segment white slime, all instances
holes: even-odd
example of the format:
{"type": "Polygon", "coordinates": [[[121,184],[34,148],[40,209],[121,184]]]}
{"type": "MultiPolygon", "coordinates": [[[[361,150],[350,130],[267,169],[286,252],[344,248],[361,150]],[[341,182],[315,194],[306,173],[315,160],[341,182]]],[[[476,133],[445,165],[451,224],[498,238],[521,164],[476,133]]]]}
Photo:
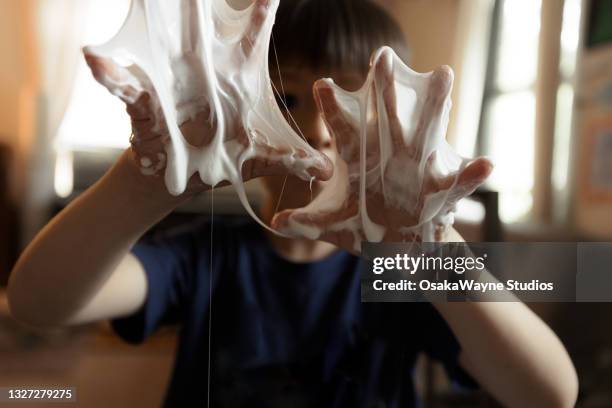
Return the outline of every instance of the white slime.
{"type": "Polygon", "coordinates": [[[411,240],[417,237],[427,242],[435,242],[436,228],[446,228],[454,223],[455,202],[473,192],[477,184],[462,185],[457,183],[459,175],[469,162],[455,153],[445,138],[450,115],[453,72],[449,67],[441,67],[430,73],[417,73],[404,64],[390,47],[382,47],[373,54],[367,80],[357,92],[348,92],[334,84],[332,79],[320,80],[314,89],[329,88],[339,109],[331,115],[326,110],[323,101],[319,107],[329,130],[339,145],[339,153],[334,159],[334,175],[322,192],[308,206],[293,212],[282,232],[302,235],[310,239],[318,239],[325,233],[350,233],[355,251],[359,252],[361,241],[381,242],[389,227],[373,222],[370,215],[375,210],[368,207],[369,199],[374,196],[381,197],[373,204],[400,211],[414,220],[413,225],[394,225],[395,229],[401,236],[400,240],[411,240]],[[429,180],[446,180],[446,186],[426,192],[425,182],[429,180]],[[358,206],[352,214],[345,214],[352,195],[358,197],[358,206]],[[325,217],[325,223],[316,222],[325,217]]]}
{"type": "MultiPolygon", "coordinates": [[[[99,57],[106,58],[127,69],[120,83],[109,76],[97,79],[114,94],[131,103],[143,92],[158,96],[154,101],[159,104],[159,117],[155,117],[157,131],[166,126],[170,139],[166,146],[166,157],[159,158],[158,165],[166,164],[165,179],[168,190],[173,196],[183,193],[191,176],[198,172],[202,181],[211,186],[227,180],[233,184],[242,203],[251,216],[259,222],[247,199],[241,172],[244,162],[255,157],[267,156],[270,161],[279,161],[295,175],[305,180],[312,180],[311,170],[325,168],[325,158],[295,133],[285,119],[276,102],[268,72],[268,51],[278,0],[260,1],[243,10],[237,10],[228,5],[226,0],[133,0],[128,16],[118,34],[105,45],[85,48],[86,53],[99,57]],[[197,147],[187,142],[180,128],[181,124],[195,119],[196,115],[206,111],[210,112],[209,123],[213,125],[214,136],[208,145],[197,147]],[[130,97],[123,90],[129,85],[137,94],[130,97]],[[236,139],[239,133],[247,137],[247,146],[236,139]]],[[[144,172],[154,173],[149,159],[141,163],[144,172]]]]}
{"type": "MultiPolygon", "coordinates": [[[[246,197],[241,169],[246,160],[266,154],[256,146],[267,145],[282,153],[270,156],[271,160],[281,161],[294,175],[312,183],[311,168],[323,168],[326,163],[288,124],[276,103],[268,69],[268,51],[278,0],[260,1],[244,10],[235,10],[224,0],[133,0],[129,15],[120,32],[107,44],[86,49],[89,53],[114,60],[131,74],[119,85],[109,78],[97,79],[112,92],[119,95],[127,83],[138,91],[157,95],[160,115],[156,119],[157,127],[166,126],[170,139],[166,146],[166,165],[165,182],[170,193],[177,195],[185,191],[189,178],[197,172],[205,184],[213,186],[224,180],[233,184],[242,203],[251,216],[264,225],[254,213],[246,197]],[[214,136],[209,144],[198,147],[188,144],[179,126],[205,111],[210,111],[210,123],[214,123],[214,136]],[[252,33],[255,13],[261,13],[261,6],[267,10],[256,33],[252,33]],[[247,146],[238,142],[235,135],[241,132],[248,138],[247,146]]],[[[301,213],[317,214],[329,212],[344,206],[351,191],[358,194],[358,210],[353,214],[323,227],[292,219],[283,232],[315,239],[330,231],[347,231],[352,232],[356,251],[361,240],[380,242],[386,234],[386,227],[372,221],[367,206],[367,198],[374,193],[383,196],[385,205],[415,213],[416,223],[400,228],[404,234],[420,236],[424,241],[434,241],[434,227],[453,224],[454,203],[469,192],[455,182],[443,190],[437,191],[420,200],[426,178],[433,172],[436,177],[455,177],[468,163],[454,152],[445,140],[451,105],[452,71],[446,68],[425,74],[416,73],[406,66],[389,47],[383,47],[374,54],[369,74],[363,87],[357,92],[346,92],[328,80],[323,80],[331,88],[346,121],[356,129],[353,140],[359,158],[351,159],[341,152],[335,159],[334,174],[328,185],[301,213]],[[396,99],[401,111],[389,112],[385,91],[388,87],[378,69],[383,62],[390,70],[396,99]],[[399,143],[406,149],[407,154],[399,154],[399,143]]],[[[149,158],[140,161],[143,169],[153,172],[156,165],[149,158]]],[[[334,134],[334,125],[327,122],[330,131],[334,134]]]]}

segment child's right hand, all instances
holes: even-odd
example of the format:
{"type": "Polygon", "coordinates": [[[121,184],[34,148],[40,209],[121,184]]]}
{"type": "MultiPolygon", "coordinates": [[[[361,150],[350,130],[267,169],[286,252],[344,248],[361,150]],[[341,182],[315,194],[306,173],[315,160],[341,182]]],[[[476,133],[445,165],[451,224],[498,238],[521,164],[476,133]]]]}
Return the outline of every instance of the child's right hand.
{"type": "MultiPolygon", "coordinates": [[[[154,89],[147,75],[135,65],[126,68],[115,64],[112,60],[96,56],[85,49],[85,58],[97,81],[125,102],[132,124],[131,149],[135,163],[142,173],[152,179],[162,180],[166,165],[166,145],[170,142],[169,134],[157,95],[144,90],[154,89]]],[[[313,163],[306,171],[308,176],[320,180],[326,180],[331,177],[333,170],[332,162],[324,155],[314,149],[307,150],[300,148],[295,151],[289,147],[271,147],[265,137],[255,140],[247,136],[247,132],[240,123],[232,124],[227,127],[235,130],[225,138],[237,140],[245,149],[253,147],[255,151],[254,157],[243,164],[242,177],[244,181],[260,176],[296,174],[298,168],[291,168],[289,164],[295,160],[287,160],[287,156],[293,156],[313,163]]],[[[210,120],[210,107],[195,79],[187,78],[181,86],[189,88],[185,100],[177,101],[181,109],[198,113],[180,125],[180,129],[187,143],[199,148],[210,143],[215,135],[215,130],[210,120]]],[[[266,40],[262,28],[265,21],[270,18],[269,0],[256,0],[250,24],[241,42],[246,64],[253,58],[258,58],[253,52],[254,44],[266,40]]],[[[198,174],[194,174],[188,182],[187,193],[202,191],[210,187],[202,182],[198,174]]],[[[182,58],[188,60],[193,57],[187,51],[182,58]]],[[[155,185],[164,185],[158,181],[155,185]]]]}
{"type": "MultiPolygon", "coordinates": [[[[132,155],[135,164],[142,174],[148,177],[157,188],[161,188],[164,173],[166,166],[166,144],[171,142],[165,122],[156,118],[164,118],[156,95],[145,91],[139,91],[140,86],[130,85],[130,78],[134,78],[134,73],[115,64],[110,60],[85,53],[86,60],[96,80],[108,88],[110,92],[117,96],[126,103],[132,126],[132,134],[130,139],[132,155]]],[[[242,130],[235,137],[247,149],[250,143],[255,143],[256,157],[245,162],[241,172],[245,181],[253,178],[270,175],[286,175],[292,171],[283,164],[282,156],[293,153],[274,148],[263,143],[250,141],[242,130]]],[[[189,119],[180,126],[181,131],[189,144],[198,147],[208,144],[214,136],[214,130],[209,121],[209,108],[204,108],[193,120],[189,119]]],[[[315,178],[325,180],[332,175],[332,163],[327,157],[313,150],[314,154],[320,154],[318,162],[324,164],[319,167],[313,167],[307,170],[315,178]]],[[[186,194],[191,194],[211,188],[200,180],[199,174],[194,174],[189,181],[186,194]]],[[[305,159],[312,152],[300,151],[296,153],[305,159]]],[[[142,72],[136,74],[140,78],[146,78],[142,72]]]]}
{"type": "MultiPolygon", "coordinates": [[[[92,55],[85,51],[85,58],[96,80],[126,104],[126,110],[131,119],[132,133],[130,137],[131,155],[136,169],[150,180],[152,185],[161,186],[160,182],[166,167],[166,156],[165,145],[170,142],[168,132],[164,122],[156,119],[163,116],[160,111],[160,107],[157,95],[152,95],[146,91],[141,91],[141,84],[132,84],[130,79],[134,77],[134,73],[123,67],[119,66],[108,59],[92,55]]],[[[197,133],[192,130],[202,128],[201,137],[204,138],[208,133],[203,113],[196,118],[195,124],[189,121],[181,125],[181,130],[191,144],[198,145],[197,133]]],[[[189,183],[188,191],[195,192],[206,187],[198,184],[194,177],[189,183]]],[[[137,75],[144,81],[147,76],[140,70],[137,75]]]]}

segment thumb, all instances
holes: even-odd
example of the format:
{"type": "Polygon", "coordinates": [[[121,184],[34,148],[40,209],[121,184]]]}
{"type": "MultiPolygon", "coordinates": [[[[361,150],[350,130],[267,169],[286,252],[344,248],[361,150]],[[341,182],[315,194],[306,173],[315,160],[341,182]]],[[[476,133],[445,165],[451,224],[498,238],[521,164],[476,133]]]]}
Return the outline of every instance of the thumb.
{"type": "Polygon", "coordinates": [[[142,93],[141,88],[129,70],[116,64],[112,59],[99,56],[94,54],[86,47],[83,50],[85,60],[91,70],[93,75],[97,82],[104,86],[108,91],[122,100],[129,105],[134,104],[142,93]]]}
{"type": "Polygon", "coordinates": [[[284,234],[298,238],[305,238],[315,240],[319,238],[323,232],[322,224],[323,220],[322,217],[316,214],[311,214],[299,209],[292,209],[282,211],[274,216],[271,222],[272,228],[284,234]]]}
{"type": "Polygon", "coordinates": [[[297,235],[290,232],[290,227],[292,217],[296,212],[296,210],[284,210],[274,215],[271,221],[271,227],[281,233],[292,236],[297,235]]]}
{"type": "Polygon", "coordinates": [[[329,238],[328,227],[333,224],[333,220],[338,217],[336,213],[314,212],[308,212],[303,209],[291,209],[282,211],[274,216],[271,222],[272,228],[284,234],[297,238],[304,238],[312,240],[323,239],[332,242],[329,238]]]}
{"type": "Polygon", "coordinates": [[[493,169],[493,165],[488,159],[480,157],[474,160],[466,166],[459,176],[458,182],[458,186],[463,189],[472,192],[479,186],[484,183],[491,173],[493,169]]]}
{"type": "Polygon", "coordinates": [[[457,182],[454,188],[451,190],[449,200],[455,203],[463,198],[472,194],[478,187],[484,183],[491,173],[493,169],[492,163],[487,158],[477,158],[468,164],[458,176],[457,182]]]}
{"type": "MultiPolygon", "coordinates": [[[[487,158],[478,158],[471,161],[458,175],[456,172],[438,180],[437,190],[447,190],[454,186],[461,190],[471,190],[470,193],[472,192],[488,178],[493,169],[493,165],[487,158]]],[[[432,166],[435,159],[435,151],[430,157],[427,162],[428,166],[432,166]]]]}

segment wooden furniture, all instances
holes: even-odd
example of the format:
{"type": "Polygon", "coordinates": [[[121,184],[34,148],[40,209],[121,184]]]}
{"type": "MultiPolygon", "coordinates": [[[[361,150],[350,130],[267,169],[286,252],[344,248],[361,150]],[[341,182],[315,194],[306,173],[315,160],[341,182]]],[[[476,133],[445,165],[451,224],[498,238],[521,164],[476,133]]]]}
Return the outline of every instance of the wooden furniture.
{"type": "Polygon", "coordinates": [[[4,145],[0,144],[0,287],[5,285],[8,279],[8,275],[16,259],[18,244],[18,220],[16,207],[10,196],[10,171],[12,164],[12,152],[10,148],[4,145]]]}

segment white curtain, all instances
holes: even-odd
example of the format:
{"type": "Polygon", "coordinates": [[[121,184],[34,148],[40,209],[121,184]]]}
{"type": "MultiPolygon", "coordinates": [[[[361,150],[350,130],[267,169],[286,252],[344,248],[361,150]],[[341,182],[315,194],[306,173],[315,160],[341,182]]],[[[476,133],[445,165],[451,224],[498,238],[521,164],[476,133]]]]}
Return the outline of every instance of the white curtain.
{"type": "Polygon", "coordinates": [[[477,135],[485,84],[491,21],[493,14],[494,0],[462,0],[459,5],[459,14],[457,20],[457,33],[454,41],[455,79],[455,98],[453,120],[449,129],[449,136],[458,152],[465,157],[473,157],[476,152],[477,135]]]}
{"type": "Polygon", "coordinates": [[[38,52],[38,71],[40,82],[38,94],[35,139],[27,159],[28,165],[27,183],[22,231],[23,241],[28,242],[46,221],[52,201],[55,197],[54,190],[54,179],[55,153],[52,142],[56,136],[70,99],[81,53],[84,32],[90,17],[91,0],[38,0],[34,3],[36,7],[35,36],[38,52]]]}
{"type": "Polygon", "coordinates": [[[38,36],[41,85],[41,93],[46,101],[46,117],[44,129],[47,137],[54,138],[56,135],[69,102],[79,62],[82,57],[81,48],[83,44],[85,30],[90,22],[92,1],[88,0],[38,0],[38,36]]]}

